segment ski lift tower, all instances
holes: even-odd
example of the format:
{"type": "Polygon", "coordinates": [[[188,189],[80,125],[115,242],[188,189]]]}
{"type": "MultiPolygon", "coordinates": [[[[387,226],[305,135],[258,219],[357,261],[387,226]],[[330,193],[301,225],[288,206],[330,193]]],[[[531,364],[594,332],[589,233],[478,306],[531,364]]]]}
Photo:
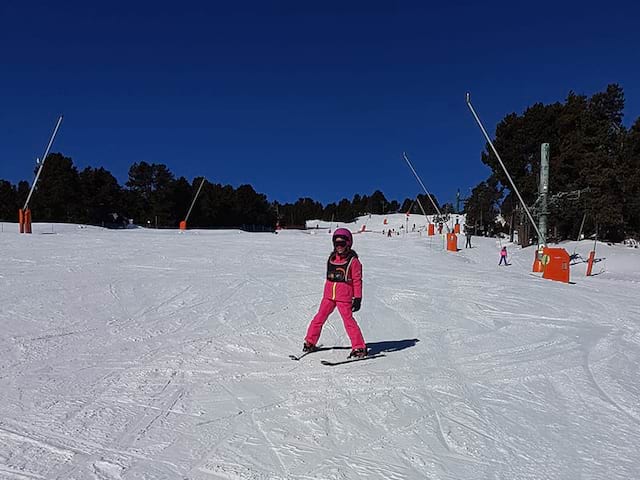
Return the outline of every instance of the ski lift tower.
{"type": "Polygon", "coordinates": [[[548,208],[549,178],[549,154],[550,148],[548,143],[543,143],[541,146],[541,166],[540,173],[539,196],[540,208],[538,228],[540,233],[542,234],[542,238],[546,239],[548,227],[548,217],[549,213],[548,208]]]}
{"type": "MultiPolygon", "coordinates": [[[[535,254],[533,268],[533,272],[542,272],[543,278],[569,283],[570,272],[569,269],[569,255],[564,248],[550,248],[546,246],[546,231],[540,228],[542,225],[546,230],[547,215],[541,215],[540,221],[540,226],[535,223],[530,211],[520,194],[514,182],[506,168],[501,158],[476,112],[471,103],[470,94],[466,93],[466,103],[469,108],[489,145],[493,151],[509,182],[514,192],[517,196],[522,206],[538,236],[538,250],[535,254]]],[[[543,202],[547,201],[546,195],[548,188],[548,144],[544,144],[541,148],[542,156],[542,162],[546,162],[546,166],[541,167],[541,193],[545,195],[543,202]]],[[[542,211],[546,212],[546,206],[545,204],[542,211]]]]}

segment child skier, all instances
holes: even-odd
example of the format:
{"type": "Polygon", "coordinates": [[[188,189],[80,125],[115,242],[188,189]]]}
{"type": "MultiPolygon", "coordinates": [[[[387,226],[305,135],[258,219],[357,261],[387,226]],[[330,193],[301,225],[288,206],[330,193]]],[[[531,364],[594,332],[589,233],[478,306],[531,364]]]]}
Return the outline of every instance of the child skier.
{"type": "Polygon", "coordinates": [[[508,266],[507,259],[507,247],[505,246],[503,246],[500,252],[500,257],[499,267],[502,263],[504,259],[504,261],[505,266],[508,266]]]}
{"type": "Polygon", "coordinates": [[[350,339],[352,350],[349,357],[365,357],[367,353],[367,348],[360,329],[352,314],[361,308],[362,292],[362,266],[355,251],[351,249],[353,241],[351,232],[343,227],[334,231],[332,240],[334,249],[330,255],[327,264],[327,273],[323,296],[318,312],[309,325],[303,347],[304,352],[313,351],[317,349],[316,345],[321,334],[322,327],[331,313],[337,308],[343,320],[345,329],[350,339]]]}

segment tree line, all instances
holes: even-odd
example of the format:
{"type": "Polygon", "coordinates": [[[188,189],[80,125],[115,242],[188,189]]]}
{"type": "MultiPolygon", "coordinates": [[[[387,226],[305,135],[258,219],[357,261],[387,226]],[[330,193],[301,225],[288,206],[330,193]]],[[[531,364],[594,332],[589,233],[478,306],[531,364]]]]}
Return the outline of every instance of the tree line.
{"type": "MultiPolygon", "coordinates": [[[[177,178],[166,165],[141,162],[131,165],[125,185],[121,186],[113,175],[103,167],[87,167],[79,172],[72,159],[60,153],[53,153],[48,156],[30,204],[33,222],[60,222],[89,224],[113,227],[125,227],[130,218],[138,225],[175,229],[184,218],[198,189],[203,181],[203,177],[196,177],[191,183],[184,177],[177,178]]],[[[406,199],[401,203],[395,200],[388,200],[380,190],[369,196],[356,194],[351,200],[345,199],[325,206],[310,198],[301,198],[294,203],[269,202],[265,195],[255,191],[251,185],[232,186],[212,183],[205,179],[202,189],[189,218],[189,228],[244,228],[250,230],[270,230],[278,224],[284,227],[301,227],[310,219],[351,223],[358,215],[404,211],[419,212],[415,199],[406,199]]],[[[30,186],[25,180],[15,185],[0,179],[0,220],[16,222],[18,209],[22,207],[27,197],[30,186]]],[[[427,215],[435,212],[428,198],[421,196],[427,215]]]]}
{"type": "MultiPolygon", "coordinates": [[[[564,102],[549,104],[536,103],[528,108],[522,114],[510,113],[498,124],[493,142],[523,198],[536,216],[542,211],[537,203],[540,169],[541,143],[550,143],[549,222],[549,237],[557,240],[576,239],[581,230],[591,236],[614,241],[640,234],[640,117],[628,129],[623,125],[624,91],[618,84],[609,84],[605,90],[589,97],[570,92],[564,102]]],[[[491,170],[490,176],[474,188],[466,203],[467,221],[485,231],[504,230],[502,223],[523,225],[527,223],[523,212],[494,153],[487,144],[480,158],[491,170]],[[496,225],[495,220],[499,215],[502,222],[496,225]]]]}
{"type": "MultiPolygon", "coordinates": [[[[540,144],[550,143],[549,239],[575,239],[581,229],[588,235],[614,241],[640,234],[640,118],[628,129],[623,125],[624,91],[618,84],[611,84],[605,90],[589,97],[570,92],[564,101],[551,104],[535,103],[521,114],[509,113],[496,127],[494,143],[525,201],[536,216],[542,212],[537,202],[540,167],[540,144]]],[[[184,217],[203,178],[177,178],[165,164],[134,163],[129,169],[127,182],[122,187],[108,169],[88,167],[79,172],[71,158],[56,152],[49,155],[30,205],[34,222],[68,222],[121,227],[129,218],[142,225],[175,228],[184,217]]],[[[237,227],[251,229],[272,229],[277,224],[290,227],[303,226],[310,219],[348,223],[360,215],[405,212],[436,214],[431,199],[444,214],[456,211],[451,203],[440,205],[435,197],[406,198],[402,201],[388,200],[379,189],[369,195],[358,195],[325,205],[310,198],[300,198],[294,204],[271,201],[248,185],[233,187],[204,180],[203,189],[189,219],[189,226],[196,228],[237,227]]],[[[484,234],[513,230],[520,226],[520,235],[533,236],[527,230],[528,222],[493,152],[487,143],[479,158],[491,169],[490,176],[473,188],[464,205],[468,223],[484,234]]],[[[16,185],[0,179],[0,221],[14,221],[28,194],[29,184],[23,180],[16,185]]]]}

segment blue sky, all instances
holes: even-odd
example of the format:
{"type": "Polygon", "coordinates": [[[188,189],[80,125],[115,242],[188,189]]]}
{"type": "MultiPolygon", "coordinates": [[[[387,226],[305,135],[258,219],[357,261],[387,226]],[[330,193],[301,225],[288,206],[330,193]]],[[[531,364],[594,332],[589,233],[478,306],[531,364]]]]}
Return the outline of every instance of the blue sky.
{"type": "Polygon", "coordinates": [[[381,189],[389,199],[404,199],[421,191],[402,159],[406,150],[425,183],[441,202],[453,201],[458,187],[464,195],[490,172],[479,160],[484,140],[463,100],[467,90],[490,133],[508,112],[521,112],[532,103],[562,101],[570,90],[590,95],[614,82],[621,83],[626,95],[625,125],[630,125],[640,114],[639,7],[629,3],[530,2],[526,7],[517,2],[451,2],[433,6],[429,2],[241,1],[230,2],[0,2],[0,179],[31,181],[34,159],[42,154],[58,114],[66,116],[53,150],[71,157],[78,168],[105,166],[123,185],[132,162],[165,163],[176,176],[206,176],[211,182],[235,185],[248,183],[271,199],[286,203],[307,196],[326,203],[381,189]]]}

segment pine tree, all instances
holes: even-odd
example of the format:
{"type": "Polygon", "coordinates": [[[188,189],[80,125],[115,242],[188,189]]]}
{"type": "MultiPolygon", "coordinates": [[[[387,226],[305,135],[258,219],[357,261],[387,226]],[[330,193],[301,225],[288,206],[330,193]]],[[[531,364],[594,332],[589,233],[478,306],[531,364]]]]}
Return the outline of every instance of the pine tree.
{"type": "Polygon", "coordinates": [[[129,171],[129,178],[127,185],[131,193],[128,200],[132,203],[127,206],[133,211],[136,217],[151,224],[155,225],[156,221],[159,226],[177,226],[180,219],[176,214],[173,202],[173,189],[174,176],[165,164],[149,164],[143,161],[132,165],[129,171]]]}
{"type": "Polygon", "coordinates": [[[502,196],[501,190],[498,186],[498,181],[495,177],[491,177],[486,181],[482,182],[472,190],[470,197],[466,200],[465,204],[466,222],[475,234],[488,233],[493,233],[495,229],[495,220],[499,212],[499,202],[502,196]]]}
{"type": "Polygon", "coordinates": [[[123,214],[123,203],[122,190],[114,176],[108,171],[101,167],[97,169],[88,167],[79,173],[80,197],[80,210],[79,220],[84,223],[89,223],[97,225],[101,225],[107,223],[114,223],[118,221],[118,216],[123,214]]]}
{"type": "Polygon", "coordinates": [[[627,236],[631,236],[640,237],[640,118],[638,118],[629,131],[625,139],[622,162],[620,169],[621,185],[621,194],[623,206],[623,214],[625,221],[625,232],[627,236]]]}
{"type": "Polygon", "coordinates": [[[13,222],[17,221],[18,209],[22,207],[22,205],[18,206],[18,197],[16,188],[9,182],[5,180],[0,180],[0,221],[9,221],[13,222]]]}
{"type": "Polygon", "coordinates": [[[71,158],[66,157],[59,153],[51,153],[47,158],[29,205],[32,211],[32,218],[34,222],[42,221],[49,222],[79,222],[81,215],[81,199],[79,174],[71,158]]]}
{"type": "Polygon", "coordinates": [[[582,164],[581,176],[585,179],[588,186],[591,190],[589,195],[591,211],[598,225],[600,234],[605,238],[616,241],[622,239],[624,230],[622,203],[620,196],[621,190],[621,179],[618,171],[621,161],[624,130],[622,119],[624,104],[624,96],[621,88],[617,85],[609,85],[606,91],[593,95],[589,101],[586,120],[584,124],[585,152],[582,164]]]}

